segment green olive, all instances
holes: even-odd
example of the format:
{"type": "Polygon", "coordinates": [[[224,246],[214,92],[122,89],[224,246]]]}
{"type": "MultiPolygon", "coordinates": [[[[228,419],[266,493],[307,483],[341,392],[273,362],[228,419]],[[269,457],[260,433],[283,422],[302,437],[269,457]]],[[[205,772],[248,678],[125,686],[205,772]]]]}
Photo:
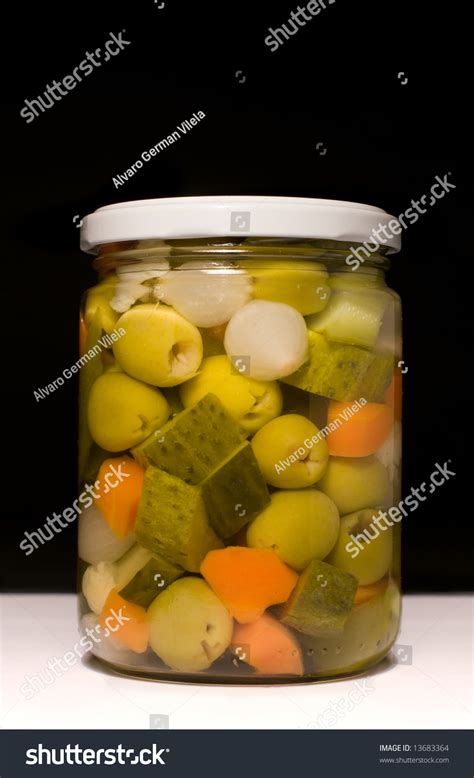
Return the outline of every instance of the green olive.
{"type": "Polygon", "coordinates": [[[317,427],[307,418],[298,414],[286,414],[270,421],[256,433],[252,440],[252,446],[260,468],[268,484],[281,488],[301,488],[313,485],[322,477],[326,468],[329,455],[328,446],[317,427]]]}
{"type": "Polygon", "coordinates": [[[123,451],[141,442],[168,419],[170,411],[167,401],[159,390],[134,379],[124,373],[112,370],[100,376],[93,384],[89,395],[87,412],[89,429],[92,437],[96,444],[107,451],[123,451]]]}
{"type": "Polygon", "coordinates": [[[297,570],[303,570],[313,558],[324,559],[330,552],[337,540],[339,531],[339,514],[334,502],[325,495],[314,488],[296,491],[282,491],[272,494],[270,504],[249,526],[247,533],[247,542],[250,547],[259,548],[271,548],[281,560],[297,570]]]}

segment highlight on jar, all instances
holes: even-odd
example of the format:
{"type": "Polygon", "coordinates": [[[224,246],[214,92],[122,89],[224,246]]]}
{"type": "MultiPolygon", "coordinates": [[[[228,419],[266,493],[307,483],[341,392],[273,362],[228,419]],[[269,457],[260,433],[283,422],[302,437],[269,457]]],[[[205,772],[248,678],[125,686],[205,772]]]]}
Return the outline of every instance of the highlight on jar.
{"type": "Polygon", "coordinates": [[[99,282],[84,295],[80,315],[80,350],[86,354],[105,334],[122,333],[85,363],[80,375],[79,482],[96,484],[97,499],[79,518],[79,595],[81,631],[102,628],[110,617],[121,613],[120,628],[94,644],[93,654],[117,671],[162,680],[245,684],[308,682],[362,673],[385,657],[397,635],[400,615],[400,524],[383,527],[370,537],[370,529],[379,511],[399,503],[401,496],[401,317],[399,296],[384,282],[390,254],[399,251],[399,237],[378,248],[356,272],[345,262],[351,249],[363,243],[372,228],[394,218],[375,206],[303,198],[241,197],[199,197],[140,201],[103,207],[83,220],[81,247],[94,255],[99,282]],[[123,478],[110,490],[104,476],[118,466],[123,478]],[[234,213],[246,213],[243,233],[234,213]]]}

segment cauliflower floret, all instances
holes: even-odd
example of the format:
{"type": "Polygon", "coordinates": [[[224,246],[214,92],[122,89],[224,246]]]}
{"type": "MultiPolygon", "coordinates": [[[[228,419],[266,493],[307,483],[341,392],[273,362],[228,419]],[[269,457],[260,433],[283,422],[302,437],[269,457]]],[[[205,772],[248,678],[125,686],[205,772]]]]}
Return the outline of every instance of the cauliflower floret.
{"type": "Polygon", "coordinates": [[[100,562],[87,568],[84,574],[82,582],[82,591],[91,610],[99,615],[112,589],[119,591],[125,587],[148,562],[152,556],[151,552],[136,543],[128,552],[116,562],[100,562]]]}
{"type": "Polygon", "coordinates": [[[114,296],[110,303],[112,309],[117,312],[122,313],[126,312],[137,300],[148,301],[151,291],[150,287],[145,286],[133,280],[124,280],[118,282],[114,296]]]}
{"type": "Polygon", "coordinates": [[[113,310],[120,313],[125,313],[138,299],[144,302],[153,300],[153,288],[143,282],[155,280],[169,271],[169,264],[167,260],[157,261],[149,260],[142,262],[119,266],[116,271],[119,280],[116,287],[114,296],[110,304],[113,310]]]}
{"type": "Polygon", "coordinates": [[[115,586],[114,567],[114,563],[104,562],[99,562],[98,564],[87,568],[83,577],[82,588],[88,604],[91,609],[94,613],[99,614],[102,610],[106,600],[111,591],[115,586]]]}

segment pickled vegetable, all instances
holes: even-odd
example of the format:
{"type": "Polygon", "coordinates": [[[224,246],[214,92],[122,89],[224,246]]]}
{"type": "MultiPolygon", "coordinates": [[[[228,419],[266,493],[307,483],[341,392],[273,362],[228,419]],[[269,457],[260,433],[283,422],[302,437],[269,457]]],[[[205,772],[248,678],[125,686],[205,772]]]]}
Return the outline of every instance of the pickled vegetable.
{"type": "Polygon", "coordinates": [[[126,600],[114,588],[108,596],[99,617],[98,622],[103,629],[109,629],[109,625],[112,621],[111,639],[120,645],[137,653],[143,653],[147,650],[149,635],[149,627],[145,609],[126,600]],[[118,613],[122,621],[114,625],[113,621],[118,621],[118,613]]]}
{"type": "Polygon", "coordinates": [[[222,655],[231,642],[233,623],[227,610],[204,580],[193,577],[187,577],[174,582],[161,594],[157,596],[150,606],[147,613],[150,624],[150,644],[153,650],[170,668],[184,672],[197,672],[209,668],[216,659],[222,655]]]}
{"type": "Polygon", "coordinates": [[[346,418],[349,406],[331,400],[328,410],[328,424],[344,418],[344,423],[338,425],[337,429],[332,430],[328,435],[329,453],[334,456],[353,457],[364,457],[375,453],[389,436],[393,423],[393,411],[388,405],[376,403],[367,403],[352,416],[346,418]]]}
{"type": "Polygon", "coordinates": [[[198,327],[209,328],[225,323],[251,298],[251,280],[245,272],[219,262],[214,267],[196,261],[186,263],[179,268],[171,271],[161,277],[157,292],[161,300],[172,306],[189,321],[198,327]]]}
{"type": "Polygon", "coordinates": [[[149,304],[141,304],[132,308],[121,316],[116,326],[126,331],[113,346],[114,355],[122,369],[130,376],[146,383],[160,387],[168,387],[175,386],[189,379],[198,369],[202,359],[202,340],[198,329],[183,317],[171,308],[149,304]]]}
{"type": "Polygon", "coordinates": [[[396,635],[399,615],[399,599],[396,586],[392,583],[375,596],[352,609],[343,629],[339,635],[331,637],[312,637],[302,634],[300,637],[306,672],[318,676],[323,676],[328,673],[335,674],[354,672],[363,667],[369,661],[374,661],[386,652],[396,635]]]}
{"type": "Polygon", "coordinates": [[[82,590],[90,609],[98,615],[104,606],[108,596],[113,589],[122,590],[149,561],[152,555],[149,551],[136,543],[116,562],[109,562],[101,561],[87,568],[82,579],[82,590]]]}
{"type": "Polygon", "coordinates": [[[143,487],[144,471],[131,457],[109,458],[103,462],[99,470],[96,485],[98,494],[96,501],[96,505],[107,523],[116,536],[121,539],[126,537],[133,531],[138,507],[143,487]],[[109,484],[112,475],[113,485],[109,484]]]}
{"type": "Polygon", "coordinates": [[[130,581],[120,592],[120,595],[128,601],[146,608],[148,607],[155,597],[178,578],[184,575],[184,570],[171,563],[155,554],[148,562],[130,581]]]}
{"type": "Polygon", "coordinates": [[[375,455],[363,458],[347,457],[330,457],[324,476],[318,483],[318,488],[334,501],[341,515],[351,513],[360,509],[383,505],[387,497],[389,485],[387,470],[375,455]]]}
{"type": "Polygon", "coordinates": [[[112,452],[118,452],[131,448],[146,438],[157,428],[165,423],[171,413],[168,404],[160,391],[120,372],[106,372],[95,381],[91,389],[88,402],[88,424],[94,441],[105,450],[112,452]]]}
{"type": "Polygon", "coordinates": [[[264,479],[259,469],[258,464],[250,444],[246,442],[212,472],[201,484],[202,494],[211,525],[221,538],[228,538],[235,534],[270,502],[270,496],[264,479]]]}
{"type": "Polygon", "coordinates": [[[393,537],[392,528],[380,520],[379,512],[372,509],[365,509],[345,516],[341,519],[339,535],[335,544],[326,561],[355,576],[362,587],[373,584],[383,578],[389,570],[392,557],[392,549],[393,537]]]}
{"type": "Polygon", "coordinates": [[[292,306],[304,316],[322,311],[327,305],[331,292],[328,280],[328,274],[324,266],[311,262],[302,262],[275,260],[267,267],[264,262],[257,260],[245,260],[245,269],[253,276],[253,296],[258,299],[268,300],[282,303],[292,306]]]}
{"type": "Polygon", "coordinates": [[[279,415],[282,407],[282,397],[279,385],[274,381],[257,381],[249,377],[246,373],[249,362],[246,357],[237,357],[232,363],[225,355],[212,357],[203,360],[198,375],[180,387],[180,396],[186,408],[197,403],[210,393],[218,397],[225,409],[236,421],[246,434],[255,432],[270,420],[279,415]]]}
{"type": "Polygon", "coordinates": [[[150,465],[146,472],[135,525],[135,532],[139,543],[153,553],[177,566],[192,572],[198,572],[202,560],[209,550],[221,547],[222,543],[209,524],[200,489],[185,483],[180,479],[150,465]]]}
{"type": "Polygon", "coordinates": [[[313,485],[322,477],[326,468],[329,455],[328,446],[325,440],[320,434],[320,430],[305,417],[297,414],[287,414],[279,417],[267,423],[252,439],[252,446],[263,474],[268,484],[282,488],[300,488],[313,485]]]}
{"type": "Polygon", "coordinates": [[[197,484],[211,473],[213,469],[238,447],[242,443],[244,436],[236,422],[231,418],[217,397],[207,392],[196,404],[179,413],[160,429],[131,451],[138,462],[144,466],[152,464],[169,473],[178,477],[191,484],[197,484]]]}
{"type": "Polygon", "coordinates": [[[300,647],[294,635],[276,619],[266,613],[256,621],[250,624],[236,624],[232,638],[232,652],[240,659],[253,667],[260,673],[270,675],[294,675],[301,676],[303,672],[303,664],[300,647]]]}
{"type": "Polygon", "coordinates": [[[78,537],[78,552],[80,558],[89,564],[94,565],[101,561],[113,562],[120,558],[137,541],[132,532],[119,539],[107,522],[99,509],[93,505],[84,511],[79,518],[78,537]]]}
{"type": "Polygon", "coordinates": [[[298,371],[289,376],[283,377],[283,381],[310,392],[340,401],[348,401],[363,398],[368,402],[383,402],[384,393],[390,384],[393,372],[393,355],[367,351],[359,347],[330,342],[322,334],[309,331],[309,359],[298,371]]]}
{"type": "Polygon", "coordinates": [[[282,623],[304,634],[315,636],[329,636],[341,633],[351,611],[357,586],[357,580],[354,576],[320,560],[314,559],[301,575],[290,599],[282,611],[281,619],[282,623]]]}
{"type": "Polygon", "coordinates": [[[282,561],[298,571],[304,570],[313,558],[324,559],[334,547],[339,535],[339,514],[335,503],[324,494],[316,489],[304,489],[306,490],[278,491],[271,495],[271,503],[249,526],[247,533],[247,542],[250,547],[272,549],[282,561]]]}
{"type": "Polygon", "coordinates": [[[240,355],[244,355],[248,361],[248,375],[256,380],[270,381],[288,376],[300,367],[306,359],[308,348],[308,335],[305,322],[300,313],[289,305],[261,300],[255,300],[242,307],[230,320],[226,330],[224,343],[227,354],[234,359],[240,355]]]}
{"type": "Polygon", "coordinates": [[[270,605],[286,602],[297,581],[297,575],[288,567],[282,563],[273,551],[265,549],[255,549],[230,546],[222,550],[209,552],[201,565],[201,573],[216,594],[236,620],[244,624],[256,621],[270,605]]]}
{"type": "Polygon", "coordinates": [[[364,347],[369,349],[373,347],[377,339],[381,327],[383,315],[388,302],[388,297],[384,292],[372,291],[359,291],[338,290],[333,292],[330,300],[324,311],[308,318],[307,323],[310,330],[323,334],[330,340],[364,347]]]}
{"type": "Polygon", "coordinates": [[[87,327],[100,317],[101,325],[103,331],[109,334],[115,330],[119,315],[112,308],[110,304],[116,289],[117,284],[117,280],[109,277],[90,290],[87,297],[84,313],[84,320],[87,327]]]}

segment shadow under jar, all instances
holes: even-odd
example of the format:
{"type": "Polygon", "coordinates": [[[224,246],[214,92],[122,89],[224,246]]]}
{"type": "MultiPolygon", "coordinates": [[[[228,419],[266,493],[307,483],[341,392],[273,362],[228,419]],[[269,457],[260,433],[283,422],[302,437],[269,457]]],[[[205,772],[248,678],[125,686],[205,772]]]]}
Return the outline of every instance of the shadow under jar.
{"type": "Polygon", "coordinates": [[[361,673],[386,655],[398,632],[400,608],[400,536],[401,380],[401,320],[399,296],[384,283],[389,254],[400,249],[397,234],[377,244],[371,230],[397,221],[380,209],[360,204],[300,198],[244,197],[194,197],[141,201],[104,207],[84,219],[81,248],[94,254],[99,280],[82,298],[80,324],[79,557],[80,625],[94,655],[118,672],[155,679],[207,683],[287,683],[314,681],[361,673]]]}

